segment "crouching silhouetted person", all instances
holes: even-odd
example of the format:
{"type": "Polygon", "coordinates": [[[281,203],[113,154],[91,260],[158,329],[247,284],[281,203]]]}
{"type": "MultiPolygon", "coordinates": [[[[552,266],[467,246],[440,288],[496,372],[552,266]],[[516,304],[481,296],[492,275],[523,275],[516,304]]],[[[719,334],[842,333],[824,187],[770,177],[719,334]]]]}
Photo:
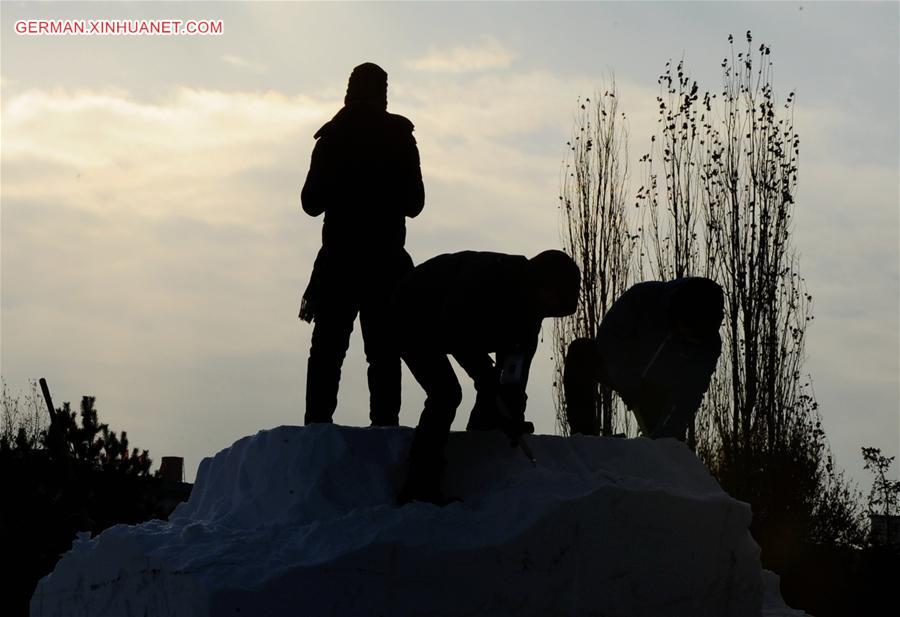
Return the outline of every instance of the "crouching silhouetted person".
{"type": "Polygon", "coordinates": [[[336,406],[341,370],[355,319],[359,314],[368,369],[371,420],[374,425],[398,425],[401,372],[399,353],[394,346],[387,309],[395,284],[414,267],[405,249],[405,217],[416,217],[424,206],[424,192],[418,152],[410,120],[386,111],[387,74],[375,64],[366,63],[356,67],[350,77],[343,109],[315,133],[316,142],[301,197],[303,210],[312,217],[324,213],[322,243],[301,305],[300,318],[315,322],[308,361],[305,423],[331,422],[336,406]]]}
{"type": "Polygon", "coordinates": [[[400,503],[416,500],[443,503],[440,487],[444,464],[444,450],[450,427],[462,397],[461,388],[447,355],[452,355],[472,378],[481,397],[492,396],[491,405],[484,405],[480,413],[497,413],[501,417],[485,419],[493,428],[502,428],[514,439],[525,430],[526,385],[543,318],[570,314],[575,311],[580,285],[580,270],[569,257],[560,251],[546,251],[530,259],[521,256],[484,252],[463,252],[435,257],[418,266],[399,284],[395,296],[396,330],[403,358],[414,377],[426,392],[424,407],[410,450],[408,478],[399,495],[400,503]],[[496,352],[496,367],[488,355],[496,352]]]}
{"type": "Polygon", "coordinates": [[[594,398],[599,382],[616,391],[634,414],[642,434],[654,438],[673,437],[683,440],[688,426],[701,404],[721,351],[719,331],[723,318],[724,297],[721,287],[711,280],[697,277],[663,282],[652,281],[637,284],[624,293],[612,306],[602,321],[596,339],[578,338],[570,344],[565,361],[564,380],[567,419],[571,433],[595,434],[593,418],[594,398]]]}

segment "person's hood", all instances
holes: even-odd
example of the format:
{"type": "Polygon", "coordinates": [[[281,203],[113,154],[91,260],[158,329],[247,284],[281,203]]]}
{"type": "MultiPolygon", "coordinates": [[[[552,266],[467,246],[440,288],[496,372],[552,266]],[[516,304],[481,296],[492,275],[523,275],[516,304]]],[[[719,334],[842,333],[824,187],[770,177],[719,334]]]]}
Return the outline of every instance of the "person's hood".
{"type": "Polygon", "coordinates": [[[685,277],[667,282],[665,300],[666,312],[671,319],[675,319],[677,310],[685,311],[689,315],[693,315],[711,320],[717,318],[720,324],[724,316],[724,295],[721,286],[711,279],[703,277],[685,277]],[[680,291],[691,289],[691,296],[682,301],[688,303],[676,308],[676,297],[680,291]]]}

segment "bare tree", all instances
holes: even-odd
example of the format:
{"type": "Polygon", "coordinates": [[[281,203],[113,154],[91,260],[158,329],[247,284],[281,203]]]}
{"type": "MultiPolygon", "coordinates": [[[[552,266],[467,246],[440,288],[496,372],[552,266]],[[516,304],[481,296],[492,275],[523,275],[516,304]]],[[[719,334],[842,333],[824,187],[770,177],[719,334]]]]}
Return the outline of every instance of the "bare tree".
{"type": "Polygon", "coordinates": [[[666,65],[659,102],[660,134],[652,139],[651,152],[643,157],[645,180],[637,195],[644,221],[642,263],[657,278],[703,275],[720,282],[726,294],[723,352],[690,441],[728,492],[753,504],[757,540],[768,547],[789,546],[791,536],[804,539],[840,536],[855,518],[852,495],[833,466],[810,379],[804,373],[806,325],[812,320],[811,300],[799,271],[799,258],[791,236],[797,183],[799,140],[793,124],[793,92],[781,106],[776,102],[770,49],[762,44],[754,51],[751,34],[746,32],[746,50],[732,54],[722,62],[723,82],[721,93],[699,95],[697,85],[686,76],[683,63],[666,65]],[[662,173],[654,170],[654,158],[662,160],[662,173]]]}
{"type": "MultiPolygon", "coordinates": [[[[615,300],[627,287],[631,279],[632,259],[637,236],[631,234],[626,212],[628,171],[627,128],[625,114],[619,111],[617,90],[613,79],[606,91],[591,98],[579,99],[573,122],[573,137],[567,144],[569,149],[562,167],[559,202],[561,226],[560,233],[563,250],[574,258],[582,273],[581,297],[575,315],[554,320],[556,394],[555,401],[559,430],[568,435],[562,379],[565,354],[570,341],[580,337],[595,337],[602,318],[615,300]]],[[[594,429],[596,433],[611,434],[617,430],[627,431],[631,420],[621,403],[610,389],[600,386],[595,397],[594,429]]]]}
{"type": "MultiPolygon", "coordinates": [[[[697,82],[689,77],[681,60],[674,67],[671,61],[666,63],[664,72],[658,79],[661,94],[657,95],[659,132],[651,137],[651,151],[640,158],[643,168],[643,185],[637,190],[636,203],[641,215],[642,250],[640,256],[640,276],[663,280],[694,276],[715,277],[716,254],[713,235],[705,232],[710,228],[709,209],[709,178],[698,171],[709,147],[704,133],[711,128],[710,119],[712,97],[706,92],[701,101],[697,82]],[[657,171],[656,162],[661,163],[661,171],[657,171]]],[[[696,447],[696,426],[692,422],[688,430],[690,447],[696,447]]],[[[708,397],[707,408],[714,398],[708,397]]]]}
{"type": "MultiPolygon", "coordinates": [[[[712,252],[706,237],[698,235],[698,224],[706,213],[704,187],[696,166],[705,143],[701,132],[707,117],[700,109],[697,83],[686,74],[682,60],[673,68],[671,61],[666,63],[665,73],[658,78],[661,92],[657,98],[659,134],[651,136],[651,151],[640,158],[640,162],[644,164],[644,184],[637,190],[637,204],[642,212],[642,232],[641,274],[647,273],[653,279],[666,280],[695,275],[708,275],[711,269],[712,252]],[[662,172],[657,171],[653,163],[661,159],[662,172]],[[659,179],[660,172],[663,177],[663,192],[660,196],[659,179]]],[[[706,94],[702,105],[708,106],[710,100],[706,94]]]]}
{"type": "Polygon", "coordinates": [[[721,118],[705,127],[708,147],[700,164],[706,185],[709,226],[717,263],[717,275],[727,288],[725,346],[729,374],[721,376],[728,382],[730,406],[718,408],[713,419],[718,445],[725,455],[760,434],[770,449],[782,438],[793,414],[813,412],[817,409],[808,386],[802,379],[806,325],[811,319],[811,298],[799,273],[797,252],[791,241],[791,220],[794,212],[800,140],[793,127],[793,93],[789,94],[783,107],[778,110],[772,85],[772,66],[769,47],[761,45],[753,62],[750,32],[746,33],[747,50],[722,61],[724,81],[721,99],[721,118]]]}
{"type": "Polygon", "coordinates": [[[655,278],[673,278],[698,275],[716,279],[726,291],[726,316],[723,357],[698,418],[702,452],[729,451],[746,444],[762,429],[771,445],[784,432],[787,410],[815,411],[815,403],[800,381],[804,352],[805,324],[811,319],[809,297],[799,274],[797,254],[789,239],[796,187],[799,140],[792,127],[793,92],[779,113],[775,100],[769,47],[760,46],[755,67],[747,32],[747,50],[722,61],[724,86],[720,96],[706,92],[701,99],[697,83],[686,75],[683,60],[673,68],[669,62],[659,81],[663,91],[659,98],[660,139],[652,138],[652,152],[643,157],[647,180],[637,193],[646,218],[644,261],[655,278]],[[654,157],[663,159],[664,195],[660,199],[654,157]]]}
{"type": "Polygon", "coordinates": [[[22,449],[36,447],[39,443],[42,431],[47,429],[47,416],[36,384],[33,380],[29,382],[29,391],[23,396],[14,394],[8,389],[5,379],[0,379],[0,449],[11,448],[17,444],[22,449]]]}

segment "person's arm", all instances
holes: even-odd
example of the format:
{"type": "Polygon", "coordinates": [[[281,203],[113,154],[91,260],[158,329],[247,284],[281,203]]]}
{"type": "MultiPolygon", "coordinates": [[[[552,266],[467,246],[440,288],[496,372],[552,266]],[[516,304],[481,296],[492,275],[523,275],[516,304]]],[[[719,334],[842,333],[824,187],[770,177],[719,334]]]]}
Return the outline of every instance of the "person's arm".
{"type": "Polygon", "coordinates": [[[404,171],[403,186],[401,193],[401,197],[403,214],[410,218],[414,218],[423,210],[425,197],[419,153],[414,136],[410,133],[406,136],[402,151],[401,167],[404,171]]]}
{"type": "Polygon", "coordinates": [[[390,143],[390,154],[392,191],[394,196],[396,206],[403,215],[410,218],[415,218],[424,208],[424,185],[422,179],[419,153],[413,133],[414,125],[409,119],[403,116],[394,114],[386,114],[392,135],[390,143]]]}
{"type": "Polygon", "coordinates": [[[707,348],[693,346],[694,357],[682,357],[678,369],[672,369],[674,379],[669,380],[671,390],[657,426],[651,430],[651,438],[672,437],[682,439],[689,424],[701,406],[703,398],[710,385],[712,375],[715,370],[721,346],[720,340],[716,334],[715,344],[711,343],[707,348]]]}
{"type": "Polygon", "coordinates": [[[525,342],[514,347],[497,353],[497,365],[500,371],[498,395],[507,408],[514,429],[521,426],[524,422],[527,399],[527,385],[530,374],[530,367],[537,348],[539,328],[533,336],[527,336],[525,342]]]}
{"type": "Polygon", "coordinates": [[[321,136],[316,142],[311,156],[310,167],[303,187],[301,191],[301,204],[303,211],[312,216],[318,216],[326,210],[329,192],[333,190],[332,185],[331,171],[328,159],[328,145],[327,138],[321,136]]]}
{"type": "Polygon", "coordinates": [[[598,353],[601,359],[599,379],[604,385],[618,392],[631,390],[640,387],[644,365],[640,363],[638,344],[639,337],[645,334],[638,325],[640,317],[635,299],[637,292],[634,286],[621,296],[606,313],[599,326],[596,338],[598,353]]]}
{"type": "Polygon", "coordinates": [[[651,429],[649,435],[652,439],[667,438],[683,439],[686,429],[701,405],[706,389],[696,384],[684,384],[670,396],[663,408],[662,416],[655,427],[651,429]]]}

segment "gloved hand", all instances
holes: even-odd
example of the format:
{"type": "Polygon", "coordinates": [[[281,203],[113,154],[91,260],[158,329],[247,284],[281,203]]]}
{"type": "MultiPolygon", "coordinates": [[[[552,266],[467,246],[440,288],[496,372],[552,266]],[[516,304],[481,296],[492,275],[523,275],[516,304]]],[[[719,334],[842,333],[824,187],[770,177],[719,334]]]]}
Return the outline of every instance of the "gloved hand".
{"type": "Polygon", "coordinates": [[[312,303],[308,301],[306,297],[301,299],[301,304],[298,316],[300,319],[308,323],[312,323],[315,315],[312,303]]]}

